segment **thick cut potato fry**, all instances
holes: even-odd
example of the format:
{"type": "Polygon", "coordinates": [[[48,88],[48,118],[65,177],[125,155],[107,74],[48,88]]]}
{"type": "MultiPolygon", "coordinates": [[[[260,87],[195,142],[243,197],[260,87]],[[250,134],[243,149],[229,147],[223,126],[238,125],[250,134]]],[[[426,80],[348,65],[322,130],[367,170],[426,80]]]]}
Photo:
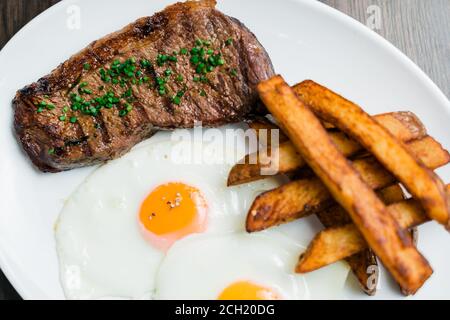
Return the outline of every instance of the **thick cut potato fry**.
{"type": "MultiPolygon", "coordinates": [[[[338,205],[334,205],[326,209],[318,212],[316,214],[321,223],[327,228],[342,226],[353,222],[344,209],[338,205]]],[[[405,199],[405,197],[402,189],[399,184],[395,184],[384,188],[377,191],[377,194],[382,201],[387,205],[390,205],[401,201],[405,199]]]]}
{"type": "MultiPolygon", "coordinates": [[[[377,287],[379,271],[376,256],[370,248],[367,248],[350,257],[346,258],[346,260],[364,292],[369,295],[375,295],[377,287]]],[[[351,219],[342,207],[336,205],[331,208],[325,210],[317,213],[317,216],[323,225],[327,228],[336,227],[352,223],[351,219]]],[[[378,192],[380,199],[387,205],[404,200],[404,194],[402,189],[398,184],[383,189],[378,192]]]]}
{"type": "MultiPolygon", "coordinates": [[[[317,234],[301,257],[295,271],[302,273],[309,272],[346,258],[351,256],[369,247],[362,236],[354,224],[347,224],[347,225],[326,229],[317,234]]],[[[397,221],[401,228],[405,229],[417,226],[429,221],[429,219],[419,202],[413,199],[408,199],[388,206],[389,213],[397,221]]],[[[450,192],[450,185],[446,185],[447,192],[450,192]]]]}
{"type": "Polygon", "coordinates": [[[344,207],[367,242],[399,284],[410,292],[416,292],[430,276],[433,272],[427,261],[416,249],[406,231],[401,229],[399,225],[389,213],[385,206],[372,189],[362,180],[357,172],[331,141],[327,132],[313,113],[296,95],[280,76],[275,76],[269,80],[259,83],[257,88],[261,98],[268,109],[278,122],[309,166],[322,181],[339,204],[344,207]]]}
{"type": "Polygon", "coordinates": [[[344,132],[348,134],[361,144],[366,149],[389,171],[396,177],[415,198],[419,200],[431,218],[442,224],[450,231],[450,198],[444,191],[444,185],[440,178],[425,167],[405,148],[403,144],[373,118],[356,105],[328,89],[312,81],[308,80],[297,85],[293,88],[303,102],[309,106],[315,114],[325,121],[330,122],[344,132]]]}
{"type": "Polygon", "coordinates": [[[280,144],[284,142],[288,141],[288,138],[281,130],[277,125],[271,122],[265,117],[258,117],[247,122],[249,128],[254,130],[259,142],[264,146],[271,146],[271,130],[278,130],[279,136],[279,142],[280,144]],[[260,130],[266,130],[266,134],[260,134],[260,130]]]}
{"type": "MultiPolygon", "coordinates": [[[[268,150],[247,156],[232,168],[229,174],[228,181],[228,186],[236,185],[262,179],[268,177],[261,174],[262,168],[274,166],[273,162],[278,160],[278,173],[282,174],[292,172],[299,169],[305,165],[305,163],[290,142],[286,140],[285,135],[280,133],[280,144],[278,149],[273,152],[279,152],[277,157],[271,157],[272,151],[268,150]],[[249,159],[258,159],[254,164],[250,163],[249,159]]],[[[427,134],[424,126],[412,112],[396,112],[373,116],[374,118],[397,138],[402,141],[406,142],[422,138],[427,134]]],[[[333,141],[341,152],[346,156],[350,156],[363,149],[360,145],[349,138],[341,132],[331,131],[330,136],[333,141]]],[[[267,123],[265,128],[263,122],[259,121],[249,125],[256,130],[263,129],[271,130],[278,128],[273,124],[267,123]]],[[[266,142],[262,141],[266,146],[271,145],[266,142]]]]}
{"type": "MultiPolygon", "coordinates": [[[[365,293],[372,296],[376,294],[379,272],[379,268],[377,259],[371,248],[367,248],[345,259],[349,265],[361,288],[365,293]]],[[[266,118],[257,118],[252,120],[248,123],[249,127],[254,130],[262,146],[270,145],[270,130],[278,130],[281,143],[288,140],[288,137],[283,134],[280,128],[266,118]],[[260,134],[260,130],[267,130],[265,131],[260,134]]],[[[342,207],[334,206],[333,207],[317,213],[318,218],[326,228],[335,227],[351,223],[351,219],[342,207]]],[[[385,204],[390,204],[404,200],[404,194],[402,188],[398,185],[394,185],[380,190],[378,194],[385,204]]],[[[410,231],[416,245],[418,232],[417,227],[410,231]]],[[[385,117],[384,121],[389,121],[389,117],[380,114],[378,117],[385,117]]],[[[326,123],[323,124],[327,128],[334,128],[330,125],[326,126],[326,123]]],[[[420,148],[416,148],[417,153],[421,152],[420,148]]],[[[393,121],[398,121],[395,117],[393,121]]],[[[426,152],[421,155],[426,156],[426,152]]],[[[390,126],[394,127],[395,124],[390,126]]]]}
{"type": "MultiPolygon", "coordinates": [[[[330,206],[333,202],[331,195],[321,181],[316,178],[310,178],[292,181],[277,188],[260,194],[254,201],[250,207],[246,222],[246,228],[248,232],[260,231],[270,227],[294,220],[322,210],[330,206]]],[[[424,165],[431,169],[436,169],[450,162],[450,154],[436,141],[430,137],[426,137],[422,139],[410,142],[407,145],[408,149],[421,160],[424,165]]],[[[395,182],[395,178],[388,172],[374,159],[374,158],[369,157],[353,160],[353,166],[363,179],[371,188],[376,189],[383,188],[392,184],[395,182]]]]}

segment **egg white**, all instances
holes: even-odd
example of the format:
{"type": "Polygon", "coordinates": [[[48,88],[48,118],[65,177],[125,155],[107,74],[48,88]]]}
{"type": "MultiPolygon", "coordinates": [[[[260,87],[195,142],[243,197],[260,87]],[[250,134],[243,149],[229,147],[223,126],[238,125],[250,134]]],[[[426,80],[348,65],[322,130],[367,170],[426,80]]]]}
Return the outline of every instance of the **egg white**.
{"type": "MultiPolygon", "coordinates": [[[[80,298],[87,299],[106,297],[116,297],[133,298],[152,297],[155,287],[155,275],[165,253],[153,247],[142,237],[137,218],[142,201],[157,186],[170,182],[181,182],[196,187],[205,197],[208,207],[208,221],[205,233],[220,234],[244,230],[247,210],[256,195],[262,191],[279,186],[279,178],[270,178],[250,184],[231,188],[226,187],[227,176],[233,164],[245,154],[245,140],[239,139],[232,142],[209,140],[201,136],[194,136],[181,141],[174,141],[170,133],[161,133],[150,139],[119,159],[111,161],[97,169],[68,199],[61,213],[55,228],[57,247],[60,264],[60,278],[66,297],[74,299],[80,298]],[[186,155],[187,150],[192,152],[186,155]]],[[[209,130],[220,130],[224,133],[226,128],[209,130]]]]}

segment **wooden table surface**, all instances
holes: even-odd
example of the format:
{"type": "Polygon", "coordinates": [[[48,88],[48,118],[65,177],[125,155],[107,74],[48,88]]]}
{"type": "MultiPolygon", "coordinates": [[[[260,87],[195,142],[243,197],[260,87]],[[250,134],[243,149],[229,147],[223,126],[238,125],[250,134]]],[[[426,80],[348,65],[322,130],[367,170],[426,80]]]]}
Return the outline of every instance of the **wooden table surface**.
{"type": "MultiPolygon", "coordinates": [[[[319,0],[357,19],[383,36],[396,46],[420,66],[443,91],[450,98],[450,0],[319,0]]],[[[38,14],[50,6],[60,1],[58,0],[0,0],[0,49],[24,25],[38,14]]],[[[0,271],[0,299],[20,299],[18,295],[0,271]]]]}

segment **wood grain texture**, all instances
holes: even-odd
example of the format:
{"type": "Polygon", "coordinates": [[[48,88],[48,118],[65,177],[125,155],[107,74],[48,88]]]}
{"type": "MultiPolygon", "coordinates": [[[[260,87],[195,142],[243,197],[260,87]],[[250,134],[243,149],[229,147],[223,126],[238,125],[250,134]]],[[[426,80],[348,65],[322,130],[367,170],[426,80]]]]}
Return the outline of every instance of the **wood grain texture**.
{"type": "Polygon", "coordinates": [[[449,98],[450,96],[450,0],[319,0],[353,17],[365,25],[370,14],[367,11],[370,6],[375,5],[381,9],[381,29],[375,31],[384,37],[402,51],[424,70],[449,98]]]}
{"type": "MultiPolygon", "coordinates": [[[[365,24],[369,16],[367,9],[372,5],[378,6],[381,11],[381,29],[376,31],[396,46],[420,66],[443,91],[450,98],[450,65],[449,61],[450,53],[450,0],[319,0],[351,16],[365,24]]],[[[24,25],[30,20],[45,9],[60,1],[58,0],[0,0],[0,49],[24,25]]],[[[0,271],[0,299],[16,299],[20,298],[0,271]]]]}

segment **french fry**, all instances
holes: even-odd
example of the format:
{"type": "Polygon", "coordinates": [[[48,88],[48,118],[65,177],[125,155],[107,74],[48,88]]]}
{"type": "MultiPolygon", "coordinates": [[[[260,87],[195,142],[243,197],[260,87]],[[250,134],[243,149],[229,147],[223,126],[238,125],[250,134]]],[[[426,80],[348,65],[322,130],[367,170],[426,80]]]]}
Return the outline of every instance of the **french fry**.
{"type": "MultiPolygon", "coordinates": [[[[362,235],[352,223],[347,225],[326,229],[317,234],[300,258],[295,271],[302,273],[309,272],[346,258],[360,252],[368,247],[362,235]]],[[[397,221],[401,228],[405,229],[416,227],[430,220],[421,205],[416,199],[408,199],[388,206],[389,213],[397,221]]],[[[446,185],[446,190],[450,193],[450,185],[446,185]]]]}
{"type": "MultiPolygon", "coordinates": [[[[285,135],[280,133],[280,141],[279,148],[274,152],[279,152],[278,156],[272,158],[273,151],[269,149],[264,152],[259,151],[258,154],[248,155],[231,169],[229,175],[227,185],[231,186],[266,178],[267,176],[261,174],[262,168],[273,166],[272,162],[278,160],[278,173],[282,174],[292,172],[299,169],[306,164],[291,143],[285,140],[285,135]],[[257,159],[256,163],[250,163],[249,159],[257,159]]],[[[395,112],[373,116],[376,120],[400,140],[406,142],[422,138],[427,134],[424,126],[412,112],[395,112]]],[[[331,131],[330,136],[333,141],[341,152],[346,156],[350,156],[362,150],[361,146],[341,132],[331,131]]],[[[253,125],[257,130],[262,129],[277,129],[275,125],[269,124],[265,128],[261,120],[253,125]]],[[[270,145],[267,141],[265,145],[270,145]]]]}
{"type": "Polygon", "coordinates": [[[373,296],[376,294],[380,271],[379,270],[378,262],[376,256],[371,249],[367,248],[352,256],[345,259],[345,260],[349,265],[359,284],[361,289],[369,296],[373,296]]]}
{"type": "MultiPolygon", "coordinates": [[[[344,209],[338,205],[334,205],[326,209],[318,212],[316,214],[321,223],[327,228],[342,226],[353,222],[344,209]]],[[[390,205],[401,201],[405,199],[405,197],[402,189],[399,184],[395,184],[390,186],[383,188],[377,191],[379,197],[386,205],[390,205]]]]}
{"type": "MultiPolygon", "coordinates": [[[[365,293],[372,296],[376,293],[379,274],[379,268],[377,259],[371,248],[367,248],[345,259],[349,265],[361,288],[365,293]]],[[[250,128],[254,130],[262,146],[270,145],[270,130],[279,130],[280,143],[288,140],[288,137],[283,134],[280,128],[266,118],[257,118],[251,120],[248,124],[250,128]],[[267,130],[265,131],[260,134],[260,130],[267,130]]],[[[351,220],[343,208],[338,206],[333,207],[317,213],[319,219],[325,227],[337,227],[351,222],[351,220]]],[[[404,195],[403,191],[399,185],[394,185],[380,190],[378,194],[385,204],[390,204],[404,200],[404,195]]],[[[416,227],[412,229],[411,234],[416,244],[418,231],[416,227]]],[[[329,123],[325,128],[333,128],[329,123]]]]}
{"type": "Polygon", "coordinates": [[[261,98],[272,115],[276,118],[283,129],[309,166],[322,181],[339,204],[344,207],[367,242],[399,284],[410,292],[416,292],[430,276],[433,272],[427,261],[415,248],[410,238],[389,213],[384,205],[374,192],[360,177],[358,173],[348,162],[331,141],[327,132],[313,113],[296,95],[280,76],[275,76],[269,80],[259,83],[257,88],[261,98]]]}
{"type": "MultiPolygon", "coordinates": [[[[310,214],[319,212],[334,203],[330,193],[320,180],[316,178],[310,178],[291,181],[275,189],[260,194],[254,201],[250,207],[246,222],[246,228],[248,232],[252,232],[259,231],[306,216],[310,214]]],[[[431,137],[426,137],[422,139],[410,142],[406,145],[409,150],[421,160],[424,165],[433,170],[442,166],[450,162],[450,154],[436,141],[431,137]]],[[[378,189],[383,188],[392,184],[397,180],[388,172],[373,158],[368,157],[359,159],[353,160],[353,166],[367,184],[374,189],[378,189]]]]}
{"type": "Polygon", "coordinates": [[[356,105],[328,89],[308,79],[294,87],[295,92],[301,99],[320,118],[333,124],[344,132],[348,134],[361,144],[368,151],[389,171],[396,177],[415,198],[419,200],[430,217],[442,224],[450,231],[450,198],[444,191],[444,185],[440,178],[424,166],[405,148],[403,144],[399,141],[373,118],[356,105]]]}
{"type": "MultiPolygon", "coordinates": [[[[373,295],[376,293],[379,271],[376,256],[370,248],[367,248],[345,259],[346,260],[364,292],[369,295],[373,295]]],[[[327,228],[342,226],[353,222],[342,207],[337,205],[333,207],[317,213],[317,216],[323,225],[327,228]]],[[[378,192],[381,200],[387,205],[404,200],[404,194],[400,186],[398,184],[383,189],[378,192]]]]}

